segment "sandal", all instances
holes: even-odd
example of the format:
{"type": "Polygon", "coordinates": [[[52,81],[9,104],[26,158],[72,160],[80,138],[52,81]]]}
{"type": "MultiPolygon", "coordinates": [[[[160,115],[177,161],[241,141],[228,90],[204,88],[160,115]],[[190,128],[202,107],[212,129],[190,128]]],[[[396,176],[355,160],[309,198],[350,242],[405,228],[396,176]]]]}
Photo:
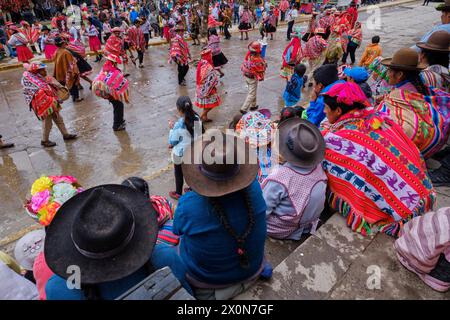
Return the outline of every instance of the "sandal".
{"type": "Polygon", "coordinates": [[[68,135],[64,135],[63,138],[65,141],[73,140],[77,138],[77,135],[75,134],[66,134],[68,135]]]}
{"type": "Polygon", "coordinates": [[[203,123],[207,123],[212,122],[212,120],[207,118],[201,118],[201,120],[203,123]]]}
{"type": "Polygon", "coordinates": [[[172,199],[176,200],[180,200],[178,199],[182,196],[178,194],[177,195],[176,191],[171,191],[170,193],[169,191],[169,195],[172,199]]]}
{"type": "Polygon", "coordinates": [[[41,141],[41,145],[45,147],[52,147],[56,146],[56,143],[49,140],[45,141],[41,141]]]}
{"type": "Polygon", "coordinates": [[[0,149],[4,149],[11,148],[15,146],[13,143],[4,143],[6,144],[1,144],[0,147],[0,149]]]}

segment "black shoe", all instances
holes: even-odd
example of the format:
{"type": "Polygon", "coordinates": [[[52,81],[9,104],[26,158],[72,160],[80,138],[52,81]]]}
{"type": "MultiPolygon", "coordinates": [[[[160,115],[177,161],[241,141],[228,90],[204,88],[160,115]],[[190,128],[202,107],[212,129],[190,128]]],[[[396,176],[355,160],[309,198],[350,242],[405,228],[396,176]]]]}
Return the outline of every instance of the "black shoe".
{"type": "Polygon", "coordinates": [[[259,106],[259,105],[254,106],[256,107],[252,107],[251,106],[250,111],[253,111],[258,110],[259,106]]]}
{"type": "Polygon", "coordinates": [[[12,143],[3,143],[5,144],[0,144],[0,149],[5,149],[14,147],[14,144],[12,143]]]}
{"type": "Polygon", "coordinates": [[[431,158],[435,160],[440,161],[446,157],[446,156],[450,154],[450,147],[448,146],[433,155],[431,158]]]}
{"type": "Polygon", "coordinates": [[[115,131],[122,131],[126,129],[126,125],[125,120],[119,127],[115,128],[112,129],[115,131]]]}
{"type": "Polygon", "coordinates": [[[47,141],[41,141],[41,145],[45,147],[52,147],[56,146],[56,143],[49,140],[47,141]]]}
{"type": "Polygon", "coordinates": [[[77,138],[77,135],[75,134],[66,134],[68,135],[64,135],[63,138],[65,141],[73,140],[77,138]]]}
{"type": "Polygon", "coordinates": [[[441,166],[441,167],[435,170],[429,171],[429,175],[432,182],[435,187],[446,186],[450,186],[450,169],[447,168],[443,166],[441,166]]]}

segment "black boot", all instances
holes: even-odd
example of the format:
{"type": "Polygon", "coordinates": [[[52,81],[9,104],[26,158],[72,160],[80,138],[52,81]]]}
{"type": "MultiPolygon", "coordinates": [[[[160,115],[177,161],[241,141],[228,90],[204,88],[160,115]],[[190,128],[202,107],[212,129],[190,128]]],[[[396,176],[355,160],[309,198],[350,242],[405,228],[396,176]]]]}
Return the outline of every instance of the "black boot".
{"type": "Polygon", "coordinates": [[[442,165],[441,167],[435,170],[430,171],[429,174],[430,177],[432,182],[435,187],[444,186],[450,186],[450,169],[442,165]]]}

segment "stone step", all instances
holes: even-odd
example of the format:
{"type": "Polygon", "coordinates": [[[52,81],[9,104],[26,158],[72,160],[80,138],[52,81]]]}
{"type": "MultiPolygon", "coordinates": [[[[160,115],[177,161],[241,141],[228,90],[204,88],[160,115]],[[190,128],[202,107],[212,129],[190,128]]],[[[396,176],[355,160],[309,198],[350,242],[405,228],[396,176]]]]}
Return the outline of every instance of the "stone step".
{"type": "Polygon", "coordinates": [[[274,269],[272,279],[268,281],[260,280],[248,290],[235,298],[235,300],[253,300],[276,299],[294,300],[323,299],[444,299],[450,299],[450,292],[440,293],[433,290],[426,285],[414,274],[403,267],[396,257],[393,247],[394,238],[383,234],[378,234],[365,237],[353,232],[346,225],[345,218],[335,213],[318,231],[298,247],[278,265],[274,269]]]}
{"type": "Polygon", "coordinates": [[[236,297],[237,300],[284,299],[324,299],[338,282],[348,269],[353,261],[357,258],[372,241],[372,237],[364,237],[351,231],[345,224],[345,219],[335,213],[323,226],[319,228],[316,234],[311,236],[299,246],[284,260],[274,269],[272,279],[268,281],[260,281],[244,293],[236,297]]]}

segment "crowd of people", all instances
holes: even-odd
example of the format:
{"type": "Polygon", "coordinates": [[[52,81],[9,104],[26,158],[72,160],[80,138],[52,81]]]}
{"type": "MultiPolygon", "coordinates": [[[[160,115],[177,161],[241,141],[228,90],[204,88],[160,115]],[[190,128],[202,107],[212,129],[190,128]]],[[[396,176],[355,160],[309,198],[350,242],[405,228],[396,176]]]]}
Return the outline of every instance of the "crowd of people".
{"type": "MultiPolygon", "coordinates": [[[[176,188],[168,194],[177,202],[176,206],[167,198],[152,194],[146,181],[132,176],[119,184],[100,185],[84,190],[72,176],[43,176],[32,184],[31,197],[25,204],[26,212],[46,228],[37,234],[28,234],[16,244],[16,257],[26,273],[10,258],[1,258],[10,267],[1,274],[15,274],[4,277],[21,297],[45,299],[115,299],[158,269],[168,266],[187,291],[198,299],[230,299],[244,291],[258,279],[269,279],[273,270],[263,254],[266,236],[282,240],[298,240],[318,229],[322,213],[332,211],[343,215],[352,230],[363,235],[379,232],[397,238],[394,248],[400,262],[436,291],[444,292],[450,288],[450,208],[436,208],[437,193],[433,187],[450,184],[450,150],[447,144],[450,132],[449,73],[450,31],[450,4],[448,0],[439,7],[442,23],[410,48],[399,48],[391,58],[382,57],[382,38],[374,36],[357,64],[355,54],[364,37],[355,3],[348,10],[326,9],[314,13],[305,33],[293,25],[289,26],[288,43],[280,59],[280,77],[287,84],[281,95],[286,104],[277,117],[257,105],[257,85],[265,79],[267,64],[261,42],[251,41],[241,64],[242,77],[248,88],[248,94],[240,109],[230,120],[229,131],[214,129],[204,130],[209,111],[222,103],[217,88],[228,60],[222,51],[215,18],[209,20],[208,43],[201,52],[197,66],[195,99],[182,95],[175,103],[180,120],[169,123],[168,143],[172,154],[176,188]],[[67,287],[67,267],[80,266],[81,287],[67,287]],[[427,159],[440,160],[441,166],[434,171],[427,168],[427,159]],[[301,95],[310,89],[309,103],[301,105],[301,95]],[[203,111],[200,115],[195,112],[194,105],[203,111]]],[[[77,101],[82,69],[73,53],[77,51],[77,42],[61,30],[54,40],[56,48],[54,77],[47,77],[44,64],[28,63],[22,82],[27,103],[43,123],[43,145],[49,147],[48,133],[54,121],[67,141],[77,137],[67,132],[60,114],[61,102],[70,95],[77,101]]],[[[98,96],[111,102],[114,109],[114,131],[125,130],[124,102],[128,102],[128,82],[123,67],[127,54],[122,25],[110,29],[104,52],[107,61],[92,83],[92,90],[98,96]]],[[[188,26],[180,19],[168,30],[170,47],[167,60],[178,65],[178,83],[183,87],[192,57],[184,35],[188,26]]],[[[136,50],[145,51],[144,36],[137,27],[126,34],[136,50]]],[[[241,33],[250,31],[245,6],[239,24],[241,33]]],[[[98,37],[90,22],[89,36],[98,37]]],[[[262,31],[270,34],[271,27],[262,31]]]]}

